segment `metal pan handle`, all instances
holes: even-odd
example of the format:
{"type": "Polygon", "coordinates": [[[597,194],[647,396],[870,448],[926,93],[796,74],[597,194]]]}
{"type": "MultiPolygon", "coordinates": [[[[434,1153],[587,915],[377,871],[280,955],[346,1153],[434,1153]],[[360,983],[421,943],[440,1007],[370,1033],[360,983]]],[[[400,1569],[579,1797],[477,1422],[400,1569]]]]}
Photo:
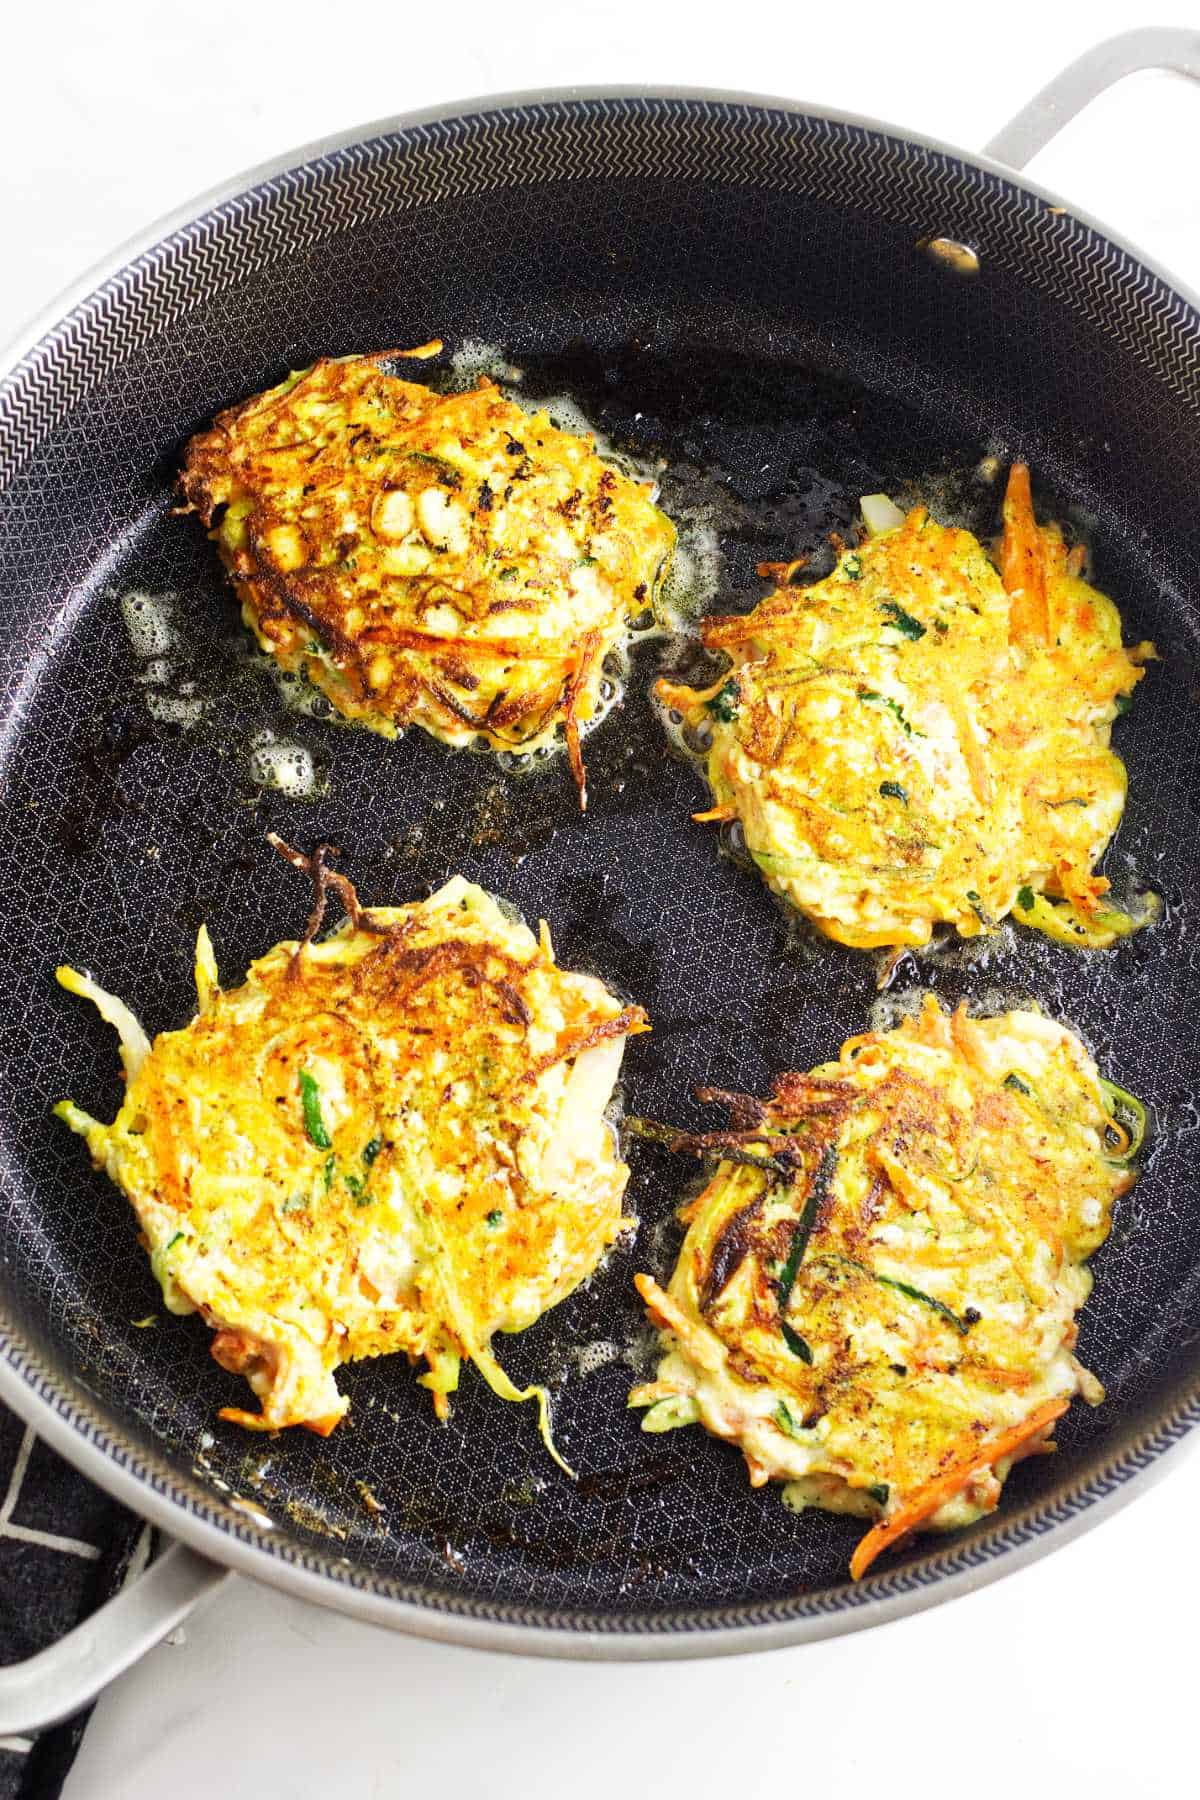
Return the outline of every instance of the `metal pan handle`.
{"type": "Polygon", "coordinates": [[[185,1618],[199,1602],[212,1594],[230,1574],[227,1570],[176,1542],[140,1576],[56,1644],[24,1661],[0,1668],[0,1737],[31,1733],[78,1712],[185,1618]]]}
{"type": "Polygon", "coordinates": [[[1065,68],[984,146],[984,155],[1019,171],[1095,98],[1126,76],[1146,69],[1166,69],[1200,80],[1200,32],[1171,28],[1142,28],[1123,33],[1101,42],[1065,68]]]}

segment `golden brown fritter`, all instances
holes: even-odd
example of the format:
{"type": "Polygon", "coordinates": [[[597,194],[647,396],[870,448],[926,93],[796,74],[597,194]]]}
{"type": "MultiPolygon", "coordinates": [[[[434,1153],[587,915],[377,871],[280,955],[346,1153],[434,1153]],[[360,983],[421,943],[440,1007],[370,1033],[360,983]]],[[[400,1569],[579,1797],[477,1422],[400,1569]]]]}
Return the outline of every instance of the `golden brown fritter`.
{"type": "Polygon", "coordinates": [[[628,1175],[604,1116],[628,1033],[647,1028],[640,1008],[626,1008],[596,979],[557,968],[545,926],[539,939],[481,889],[457,877],[421,904],[362,910],[346,882],[350,916],[322,941],[282,942],[253,963],[243,985],[222,991],[205,931],[196,950],[197,1017],[150,1043],[128,1009],[71,969],[58,971],[64,987],[92,999],[120,1034],[128,1090],[115,1122],[104,1126],[67,1101],[57,1110],[133,1204],[170,1311],[199,1311],[216,1333],[213,1356],[250,1380],[262,1412],[227,1409],[224,1416],[260,1430],[302,1424],[327,1434],[348,1408],[333,1375],[343,1362],[400,1350],[428,1366],[421,1378],[442,1416],[467,1358],[504,1399],[537,1398],[548,1442],[545,1391],[515,1389],[489,1349],[494,1332],[523,1330],[591,1274],[623,1227],[621,1202],[628,1175]]]}
{"type": "Polygon", "coordinates": [[[602,710],[603,665],[638,615],[652,615],[673,549],[675,532],[643,486],[602,460],[589,440],[559,431],[543,412],[530,417],[486,379],[470,392],[443,395],[385,372],[382,355],[323,360],[222,415],[187,445],[180,486],[188,504],[210,527],[239,594],[245,622],[284,669],[305,674],[344,716],[388,736],[413,723],[449,744],[528,753],[564,738],[582,801],[586,794],[579,733],[602,710]]]}
{"type": "Polygon", "coordinates": [[[1109,882],[1093,870],[1123,815],[1125,767],[1109,746],[1110,724],[1127,703],[1153,645],[1122,648],[1120,619],[1113,603],[1085,582],[1057,527],[1035,525],[1026,469],[1016,464],[1011,475],[999,572],[982,543],[965,530],[943,528],[921,507],[904,518],[893,506],[885,529],[840,557],[832,575],[808,587],[783,584],[746,616],[709,617],[701,628],[706,647],[728,654],[733,668],[705,691],[660,682],[660,696],[710,739],[705,768],[716,805],[697,818],[741,822],[747,853],[772,888],[834,940],[859,948],[922,946],[939,923],[976,937],[1008,915],[1075,947],[1104,947],[1142,923],[1103,900],[1109,882]]]}
{"type": "Polygon", "coordinates": [[[650,1432],[698,1422],[742,1449],[754,1485],[779,1479],[791,1506],[816,1505],[877,1520],[851,1566],[860,1575],[879,1551],[913,1528],[950,1529],[995,1508],[1012,1458],[1038,1447],[1076,1392],[1097,1404],[1103,1389],[1074,1359],[1075,1315],[1092,1288],[1086,1261],[1108,1234],[1113,1200],[1130,1186],[1145,1123],[1139,1103],[1104,1080],[1075,1034],[1033,1010],[986,1018],[944,1013],[930,995],[918,1015],[890,1031],[850,1039],[835,1062],[779,1078],[770,1101],[710,1093],[732,1109],[731,1129],[695,1137],[658,1127],[641,1129],[719,1162],[703,1194],[683,1210],[690,1227],[666,1293],[646,1274],[636,1279],[652,1317],[665,1329],[658,1377],[632,1395],[650,1432]]]}

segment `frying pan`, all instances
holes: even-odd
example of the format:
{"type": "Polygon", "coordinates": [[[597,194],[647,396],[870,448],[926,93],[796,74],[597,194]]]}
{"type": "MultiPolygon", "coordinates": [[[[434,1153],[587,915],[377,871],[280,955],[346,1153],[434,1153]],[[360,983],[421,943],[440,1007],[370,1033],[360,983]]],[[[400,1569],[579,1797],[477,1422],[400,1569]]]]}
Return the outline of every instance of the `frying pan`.
{"type": "Polygon", "coordinates": [[[1093,92],[1140,66],[1200,73],[1200,38],[1158,31],[1112,41],[1069,70],[978,158],[849,117],[716,93],[525,96],[384,123],[351,140],[311,148],[208,199],[119,260],[16,351],[0,384],[4,484],[0,852],[7,877],[0,1119],[0,1396],[81,1469],[177,1540],[141,1581],[51,1652],[0,1675],[0,1732],[27,1729],[78,1708],[233,1568],[376,1623],[469,1644],[554,1655],[646,1657],[759,1649],[863,1627],[933,1603],[1013,1569],[1097,1520],[1145,1483],[1200,1415],[1200,1198],[1194,1178],[1200,778],[1196,766],[1200,319],[1193,300],[1098,227],[1012,172],[1093,92]],[[572,1485],[542,1455],[533,1418],[468,1381],[445,1428],[397,1359],[345,1369],[351,1416],[331,1438],[254,1439],[215,1417],[241,1386],[213,1364],[197,1321],[165,1318],[124,1200],[48,1115],[65,1092],[100,1114],[118,1105],[114,1042],[50,977],[60,959],[88,966],[157,1030],[190,1016],[190,942],[206,918],[228,978],[304,919],[308,895],[264,842],[268,828],[305,847],[330,839],[368,902],[411,900],[455,868],[552,924],[561,960],[594,970],[650,1008],[655,1035],[629,1046],[625,1082],[630,1109],[697,1125],[696,1083],[761,1092],[775,1072],[825,1059],[866,1023],[874,997],[871,961],[791,932],[767,894],[687,819],[700,791],[692,768],[670,756],[645,691],[678,645],[639,649],[622,706],[587,742],[592,802],[585,821],[557,758],[521,777],[412,733],[395,745],[290,711],[251,656],[203,534],[167,510],[181,442],[223,405],[326,353],[428,340],[497,342],[525,371],[526,392],[572,397],[617,446],[657,461],[694,556],[719,536],[723,609],[753,601],[755,563],[820,552],[866,491],[919,492],[986,531],[996,507],[978,460],[1025,456],[1050,507],[1091,538],[1100,585],[1118,597],[1130,638],[1153,637],[1162,654],[1116,738],[1131,771],[1128,814],[1106,864],[1116,883],[1160,892],[1164,921],[1111,953],[1083,959],[1027,934],[1001,936],[981,962],[939,951],[900,979],[987,1003],[1033,996],[1082,1031],[1104,1067],[1151,1102],[1157,1129],[1145,1173],[1100,1256],[1080,1347],[1109,1398],[1064,1420],[1058,1455],[1021,1464],[996,1516],[947,1539],[919,1539],[854,1587],[844,1574],[854,1522],[785,1512],[774,1493],[748,1490],[739,1457],[697,1432],[649,1440],[623,1402],[646,1336],[630,1273],[670,1266],[673,1211],[691,1171],[652,1146],[632,1146],[639,1239],[572,1300],[502,1349],[515,1380],[554,1379],[557,1438],[582,1478],[572,1485]],[[307,799],[264,784],[264,744],[307,771],[307,799]],[[132,590],[170,610],[170,640],[126,627],[132,590]]]}

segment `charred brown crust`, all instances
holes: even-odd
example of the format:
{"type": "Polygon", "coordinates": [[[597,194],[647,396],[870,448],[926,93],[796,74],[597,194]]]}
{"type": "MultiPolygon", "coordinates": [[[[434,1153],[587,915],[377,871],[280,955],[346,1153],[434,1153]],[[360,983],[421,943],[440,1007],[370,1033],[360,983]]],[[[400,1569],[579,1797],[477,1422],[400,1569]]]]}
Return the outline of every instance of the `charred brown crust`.
{"type": "Polygon", "coordinates": [[[244,586],[247,594],[254,599],[256,615],[260,626],[288,619],[301,622],[324,647],[340,656],[352,666],[361,691],[365,684],[365,660],[358,644],[329,620],[304,601],[278,574],[259,564],[251,574],[234,572],[233,579],[244,586]],[[260,605],[260,588],[273,604],[260,605]]]}

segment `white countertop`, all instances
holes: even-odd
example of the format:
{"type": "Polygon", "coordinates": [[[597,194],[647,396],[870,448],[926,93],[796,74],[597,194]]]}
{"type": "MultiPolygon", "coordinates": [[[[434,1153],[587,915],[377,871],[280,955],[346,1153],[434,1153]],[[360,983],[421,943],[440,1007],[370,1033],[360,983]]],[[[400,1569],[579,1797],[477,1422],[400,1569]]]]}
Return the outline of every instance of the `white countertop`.
{"type": "MultiPolygon", "coordinates": [[[[597,1799],[620,1791],[765,1797],[805,1788],[907,1800],[946,1790],[988,1800],[1016,1791],[1117,1800],[1193,1793],[1193,1620],[1200,1609],[1200,1573],[1190,1533],[1200,1502],[1200,1458],[1182,1456],[1166,1480],[1108,1524],[1027,1571],[957,1603],[871,1633],[739,1661],[632,1666],[553,1663],[471,1653],[391,1636],[238,1581],[101,1700],[67,1789],[69,1800],[124,1800],[129,1794],[351,1800],[431,1791],[501,1800],[597,1799]]],[[[195,9],[151,0],[24,6],[8,18],[3,145],[6,261],[0,339],[115,244],[212,183],[300,143],[402,110],[491,91],[577,83],[699,84],[778,93],[877,116],[968,146],[979,145],[1062,64],[1096,40],[1144,19],[1122,0],[1054,5],[1014,0],[1000,10],[956,4],[806,7],[803,0],[743,0],[734,8],[589,0],[425,8],[347,0],[213,0],[195,9]]],[[[1195,181],[1200,93],[1175,77],[1143,74],[1104,98],[1035,165],[1037,174],[1200,288],[1200,234],[1195,181]]],[[[1200,25],[1200,5],[1176,4],[1154,23],[1200,25]]]]}

